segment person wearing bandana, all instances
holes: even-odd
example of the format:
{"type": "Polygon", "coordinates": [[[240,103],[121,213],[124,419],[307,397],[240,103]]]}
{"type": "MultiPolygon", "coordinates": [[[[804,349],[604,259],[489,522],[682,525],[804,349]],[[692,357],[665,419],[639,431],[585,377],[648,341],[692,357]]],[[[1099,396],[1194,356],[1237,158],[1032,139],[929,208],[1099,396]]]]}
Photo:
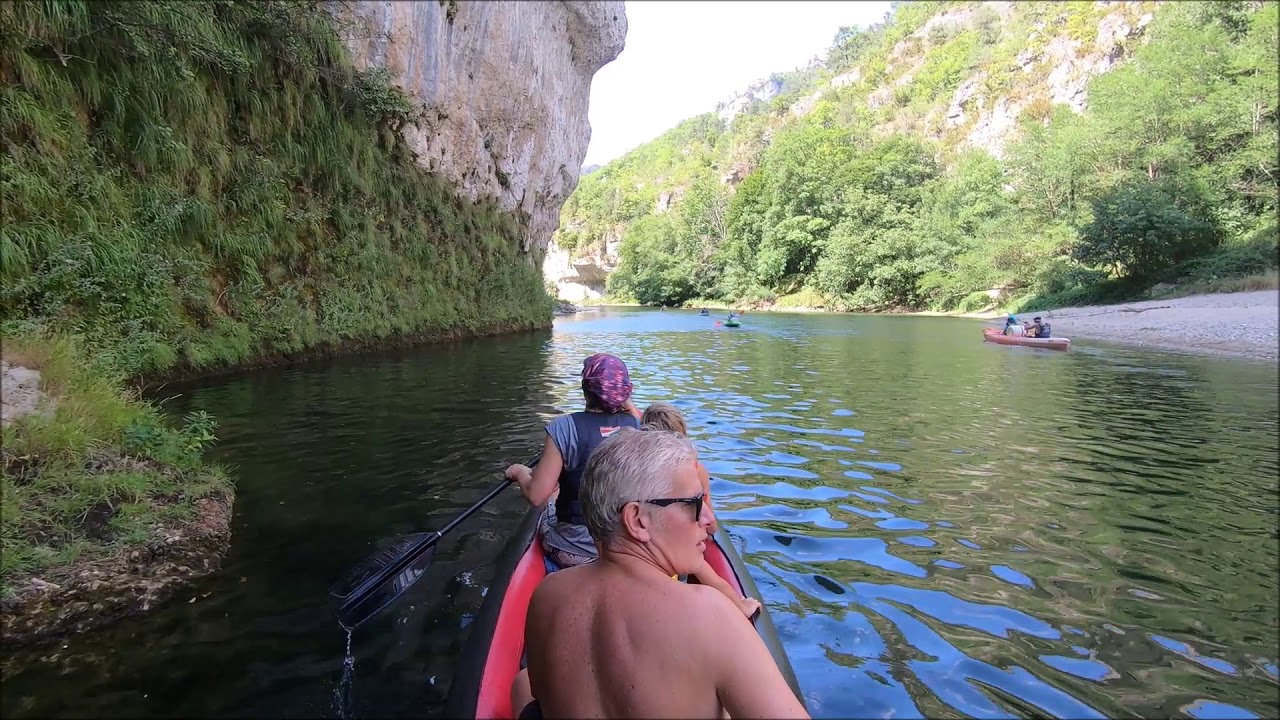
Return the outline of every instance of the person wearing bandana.
{"type": "Polygon", "coordinates": [[[604,440],[623,428],[638,428],[641,413],[631,401],[633,387],[625,363],[614,355],[599,352],[584,359],[581,384],[584,397],[584,410],[558,416],[547,424],[545,442],[540,459],[533,469],[521,464],[509,465],[505,477],[519,485],[521,492],[533,507],[540,506],[558,492],[555,502],[548,505],[539,527],[539,534],[547,559],[548,572],[592,562],[597,558],[597,549],[586,526],[579,497],[583,471],[591,454],[604,440]]]}

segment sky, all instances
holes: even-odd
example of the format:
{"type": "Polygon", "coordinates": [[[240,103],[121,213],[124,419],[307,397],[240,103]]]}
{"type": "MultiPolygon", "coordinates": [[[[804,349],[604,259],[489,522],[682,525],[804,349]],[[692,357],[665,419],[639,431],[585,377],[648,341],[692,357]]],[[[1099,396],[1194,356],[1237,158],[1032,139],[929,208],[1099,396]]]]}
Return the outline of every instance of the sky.
{"type": "Polygon", "coordinates": [[[763,1],[721,2],[660,0],[628,0],[625,5],[629,27],[623,52],[593,76],[589,113],[592,135],[584,165],[603,164],[660,135],[684,119],[714,110],[716,105],[760,79],[804,65],[815,56],[824,56],[839,28],[845,25],[865,26],[881,21],[889,9],[890,2],[767,2],[763,1]]]}

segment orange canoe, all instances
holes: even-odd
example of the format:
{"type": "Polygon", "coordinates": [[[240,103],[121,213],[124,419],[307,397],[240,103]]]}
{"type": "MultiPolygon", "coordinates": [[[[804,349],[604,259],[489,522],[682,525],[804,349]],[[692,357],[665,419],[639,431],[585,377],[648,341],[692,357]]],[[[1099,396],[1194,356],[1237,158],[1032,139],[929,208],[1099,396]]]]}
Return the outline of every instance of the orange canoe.
{"type": "Polygon", "coordinates": [[[1020,336],[1005,336],[1000,329],[984,328],[983,333],[984,341],[1007,345],[1018,345],[1059,350],[1068,350],[1071,345],[1070,339],[1053,337],[1049,338],[1036,338],[1020,336]]]}

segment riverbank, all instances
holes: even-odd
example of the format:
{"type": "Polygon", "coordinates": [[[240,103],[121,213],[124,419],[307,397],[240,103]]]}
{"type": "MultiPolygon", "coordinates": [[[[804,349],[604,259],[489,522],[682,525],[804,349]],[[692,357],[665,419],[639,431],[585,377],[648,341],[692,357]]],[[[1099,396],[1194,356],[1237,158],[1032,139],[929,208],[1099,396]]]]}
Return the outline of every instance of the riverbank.
{"type": "MultiPolygon", "coordinates": [[[[1053,334],[1060,337],[1096,339],[1156,349],[1262,360],[1280,360],[1280,290],[1263,290],[1246,292],[1208,294],[1106,305],[1061,308],[1020,314],[1020,319],[1029,320],[1036,315],[1051,320],[1053,334]]],[[[991,320],[1005,317],[1007,312],[991,310],[980,312],[954,312],[920,311],[894,314],[991,320]]],[[[758,306],[744,308],[746,312],[814,313],[837,312],[815,307],[766,307],[758,306]]],[[[620,303],[597,303],[603,306],[620,306],[620,303]]]]}
{"type": "MultiPolygon", "coordinates": [[[[1262,291],[1203,295],[1100,306],[1055,309],[1034,314],[1051,321],[1053,334],[1073,338],[1097,339],[1159,349],[1275,361],[1280,355],[1277,347],[1280,342],[1280,291],[1262,291]]],[[[1030,312],[1019,319],[1031,320],[1030,312]]]]}
{"type": "Polygon", "coordinates": [[[70,337],[4,337],[3,388],[4,417],[0,455],[0,537],[0,639],[7,645],[22,645],[94,627],[156,605],[193,580],[217,570],[229,544],[233,487],[225,472],[202,461],[202,450],[215,439],[213,418],[201,412],[188,414],[182,427],[172,427],[159,410],[124,388],[124,379],[95,361],[70,337]]]}

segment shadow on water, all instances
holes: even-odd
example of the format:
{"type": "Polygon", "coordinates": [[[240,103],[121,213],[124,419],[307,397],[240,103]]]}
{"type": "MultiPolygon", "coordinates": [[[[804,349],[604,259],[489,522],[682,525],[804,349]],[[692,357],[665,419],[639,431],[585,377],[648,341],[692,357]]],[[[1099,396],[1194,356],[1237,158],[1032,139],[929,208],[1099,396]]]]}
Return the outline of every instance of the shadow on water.
{"type": "Polygon", "coordinates": [[[337,716],[347,702],[354,716],[438,715],[455,659],[484,593],[494,561],[524,508],[514,491],[459,528],[411,594],[353,638],[354,682],[343,686],[345,636],[325,606],[327,585],[381,537],[439,526],[490,489],[505,461],[522,460],[540,443],[542,422],[579,404],[576,377],[583,356],[606,349],[628,360],[640,405],[662,398],[681,405],[712,479],[718,514],[755,574],[815,716],[1268,717],[1279,713],[1277,659],[1277,377],[1272,365],[1152,353],[1081,342],[1068,354],[983,344],[978,323],[938,318],[748,315],[740,329],[723,328],[691,312],[608,311],[558,319],[555,331],[256,372],[187,388],[170,404],[177,410],[205,408],[221,420],[219,456],[239,477],[234,540],[222,572],[152,614],[11,658],[2,694],[6,716],[337,716]]]}

